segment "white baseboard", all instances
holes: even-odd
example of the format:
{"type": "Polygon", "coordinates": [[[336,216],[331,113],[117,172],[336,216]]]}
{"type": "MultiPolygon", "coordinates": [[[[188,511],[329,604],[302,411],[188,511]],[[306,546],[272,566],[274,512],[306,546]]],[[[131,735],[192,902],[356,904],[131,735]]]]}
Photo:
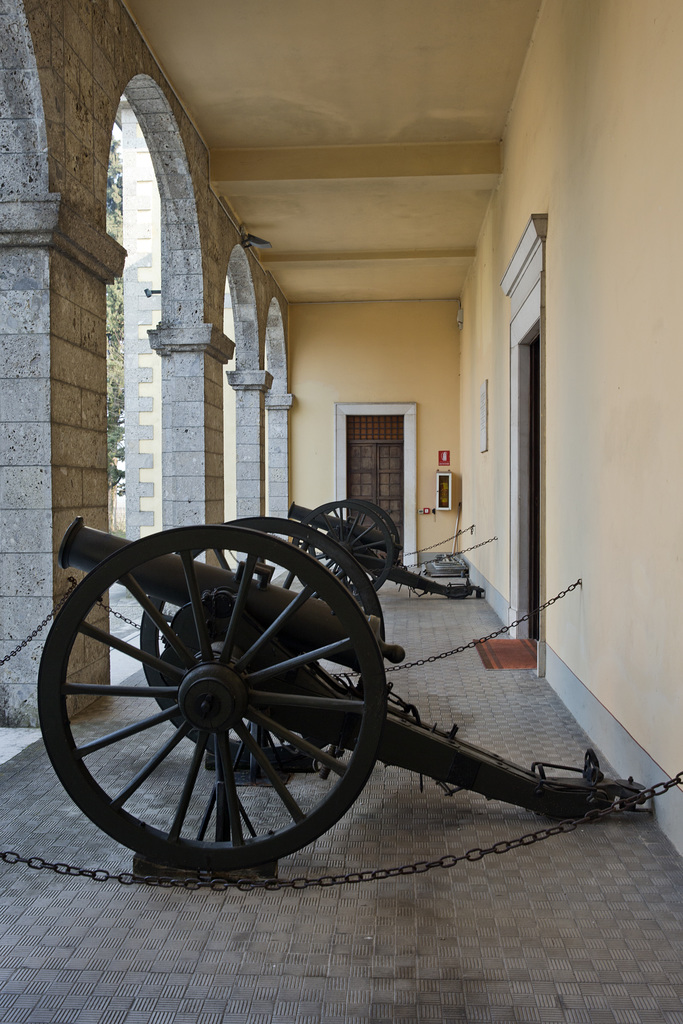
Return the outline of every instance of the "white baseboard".
{"type": "MultiPolygon", "coordinates": [[[[485,599],[500,619],[501,623],[505,624],[509,621],[508,617],[509,603],[488,581],[475,567],[469,564],[469,575],[470,581],[473,585],[483,587],[485,591],[485,599]]],[[[472,597],[467,600],[476,600],[472,597]]]]}
{"type": "MultiPolygon", "coordinates": [[[[667,774],[555,653],[550,646],[546,646],[546,679],[571,713],[621,777],[631,776],[644,786],[648,787],[666,780],[667,774]]],[[[683,856],[683,793],[674,786],[668,793],[654,800],[656,818],[658,825],[679,853],[683,856]]],[[[682,769],[680,764],[675,770],[682,769]]]]}
{"type": "MultiPolygon", "coordinates": [[[[592,742],[610,763],[620,777],[633,777],[646,788],[666,780],[667,774],[556,654],[549,645],[544,644],[545,677],[581,727],[590,737],[592,742]]],[[[674,787],[654,802],[657,824],[681,856],[683,856],[683,791],[674,787]]],[[[470,579],[472,583],[485,589],[487,601],[503,623],[508,621],[509,603],[477,569],[470,565],[470,579]]],[[[682,764],[675,767],[675,771],[681,770],[682,764]]]]}

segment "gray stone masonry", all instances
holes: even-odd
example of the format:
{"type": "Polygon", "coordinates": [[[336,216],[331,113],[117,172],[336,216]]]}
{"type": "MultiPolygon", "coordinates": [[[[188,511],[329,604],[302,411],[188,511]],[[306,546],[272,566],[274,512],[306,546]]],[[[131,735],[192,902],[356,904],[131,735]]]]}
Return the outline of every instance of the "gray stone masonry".
{"type": "MultiPolygon", "coordinates": [[[[106,527],[106,359],[104,344],[104,264],[113,262],[120,268],[124,251],[109,237],[100,238],[55,195],[42,202],[4,204],[0,242],[0,420],[2,427],[0,438],[0,653],[4,657],[46,616],[66,585],[66,574],[53,572],[53,552],[74,514],[82,514],[92,526],[106,527]]],[[[0,722],[13,725],[36,725],[35,677],[42,644],[37,640],[0,669],[0,722]]]]}
{"type": "MultiPolygon", "coordinates": [[[[171,447],[169,526],[199,514],[215,521],[222,507],[221,370],[231,348],[210,324],[222,324],[225,281],[230,255],[240,238],[209,184],[207,150],[120,0],[92,3],[81,0],[1,0],[0,5],[0,430],[0,658],[6,657],[47,614],[66,587],[69,573],[56,569],[54,557],[66,525],[78,514],[94,527],[107,528],[106,419],[106,284],[122,273],[125,251],[105,233],[107,168],[112,129],[121,95],[130,96],[156,158],[155,170],[166,204],[164,227],[169,243],[162,266],[165,321],[183,335],[179,351],[169,333],[168,361],[183,360],[189,347],[197,358],[190,375],[176,379],[167,365],[167,390],[182,403],[165,427],[171,447]],[[204,390],[198,406],[188,397],[188,385],[197,379],[204,390]]],[[[19,726],[36,723],[35,684],[41,642],[36,640],[0,668],[0,724],[19,726]]],[[[271,301],[287,306],[273,279],[249,258],[256,338],[263,338],[271,301]]],[[[77,652],[90,679],[106,679],[106,666],[92,643],[82,643],[77,652]]]]}
{"type": "Polygon", "coordinates": [[[215,390],[205,385],[213,376],[213,361],[223,365],[231,358],[234,348],[233,342],[211,324],[201,324],[184,328],[170,327],[161,322],[155,330],[148,332],[152,348],[162,355],[162,466],[163,522],[165,528],[215,521],[215,509],[207,509],[207,500],[214,497],[215,487],[207,478],[216,476],[220,468],[220,488],[222,494],[222,459],[219,466],[207,457],[207,449],[215,451],[215,436],[207,443],[207,431],[222,438],[222,396],[213,396],[214,402],[206,401],[215,390]]]}
{"type": "Polygon", "coordinates": [[[235,370],[227,373],[228,381],[236,393],[236,447],[237,455],[236,478],[236,502],[237,518],[265,514],[265,393],[272,387],[273,376],[265,370],[235,370]]]}
{"type": "Polygon", "coordinates": [[[276,517],[287,518],[289,507],[289,463],[288,440],[288,418],[293,399],[292,394],[275,394],[271,391],[265,395],[265,404],[267,419],[268,455],[267,465],[268,487],[268,515],[276,517]]]}

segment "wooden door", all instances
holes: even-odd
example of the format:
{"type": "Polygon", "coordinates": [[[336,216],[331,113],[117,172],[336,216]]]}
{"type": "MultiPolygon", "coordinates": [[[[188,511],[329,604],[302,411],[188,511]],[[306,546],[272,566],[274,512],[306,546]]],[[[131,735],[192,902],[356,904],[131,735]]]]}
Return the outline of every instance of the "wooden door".
{"type": "Polygon", "coordinates": [[[403,416],[348,416],[346,420],[347,432],[347,498],[356,498],[372,502],[387,511],[396,524],[402,539],[403,530],[404,471],[403,466],[403,416]]]}

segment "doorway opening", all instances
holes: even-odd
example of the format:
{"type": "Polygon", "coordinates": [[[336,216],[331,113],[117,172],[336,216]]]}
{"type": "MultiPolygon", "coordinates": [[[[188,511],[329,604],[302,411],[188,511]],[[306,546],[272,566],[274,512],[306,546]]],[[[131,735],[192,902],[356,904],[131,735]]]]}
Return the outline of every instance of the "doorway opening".
{"type": "Polygon", "coordinates": [[[543,351],[545,331],[545,243],[548,225],[547,214],[535,214],[530,218],[501,282],[502,291],[510,298],[510,592],[508,614],[510,623],[529,615],[530,619],[516,627],[514,635],[538,640],[538,675],[545,674],[544,620],[535,611],[543,601],[545,593],[544,522],[544,474],[545,452],[544,425],[544,365],[543,351]]]}
{"type": "Polygon", "coordinates": [[[529,627],[529,638],[539,640],[540,635],[539,609],[541,589],[540,585],[541,515],[541,385],[540,362],[540,336],[538,333],[529,345],[529,389],[529,438],[528,461],[528,561],[529,627]]]}

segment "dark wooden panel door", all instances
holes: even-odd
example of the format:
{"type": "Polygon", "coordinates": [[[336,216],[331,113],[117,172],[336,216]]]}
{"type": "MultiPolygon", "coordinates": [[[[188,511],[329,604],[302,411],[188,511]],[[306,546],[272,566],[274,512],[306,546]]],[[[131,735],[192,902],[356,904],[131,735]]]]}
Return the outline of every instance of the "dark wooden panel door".
{"type": "Polygon", "coordinates": [[[362,499],[378,505],[389,513],[403,537],[403,430],[402,417],[374,417],[347,417],[347,498],[352,499],[362,499]]]}
{"type": "Polygon", "coordinates": [[[403,540],[403,501],[404,497],[403,448],[403,442],[377,442],[377,498],[375,503],[387,511],[396,524],[403,540]]]}

